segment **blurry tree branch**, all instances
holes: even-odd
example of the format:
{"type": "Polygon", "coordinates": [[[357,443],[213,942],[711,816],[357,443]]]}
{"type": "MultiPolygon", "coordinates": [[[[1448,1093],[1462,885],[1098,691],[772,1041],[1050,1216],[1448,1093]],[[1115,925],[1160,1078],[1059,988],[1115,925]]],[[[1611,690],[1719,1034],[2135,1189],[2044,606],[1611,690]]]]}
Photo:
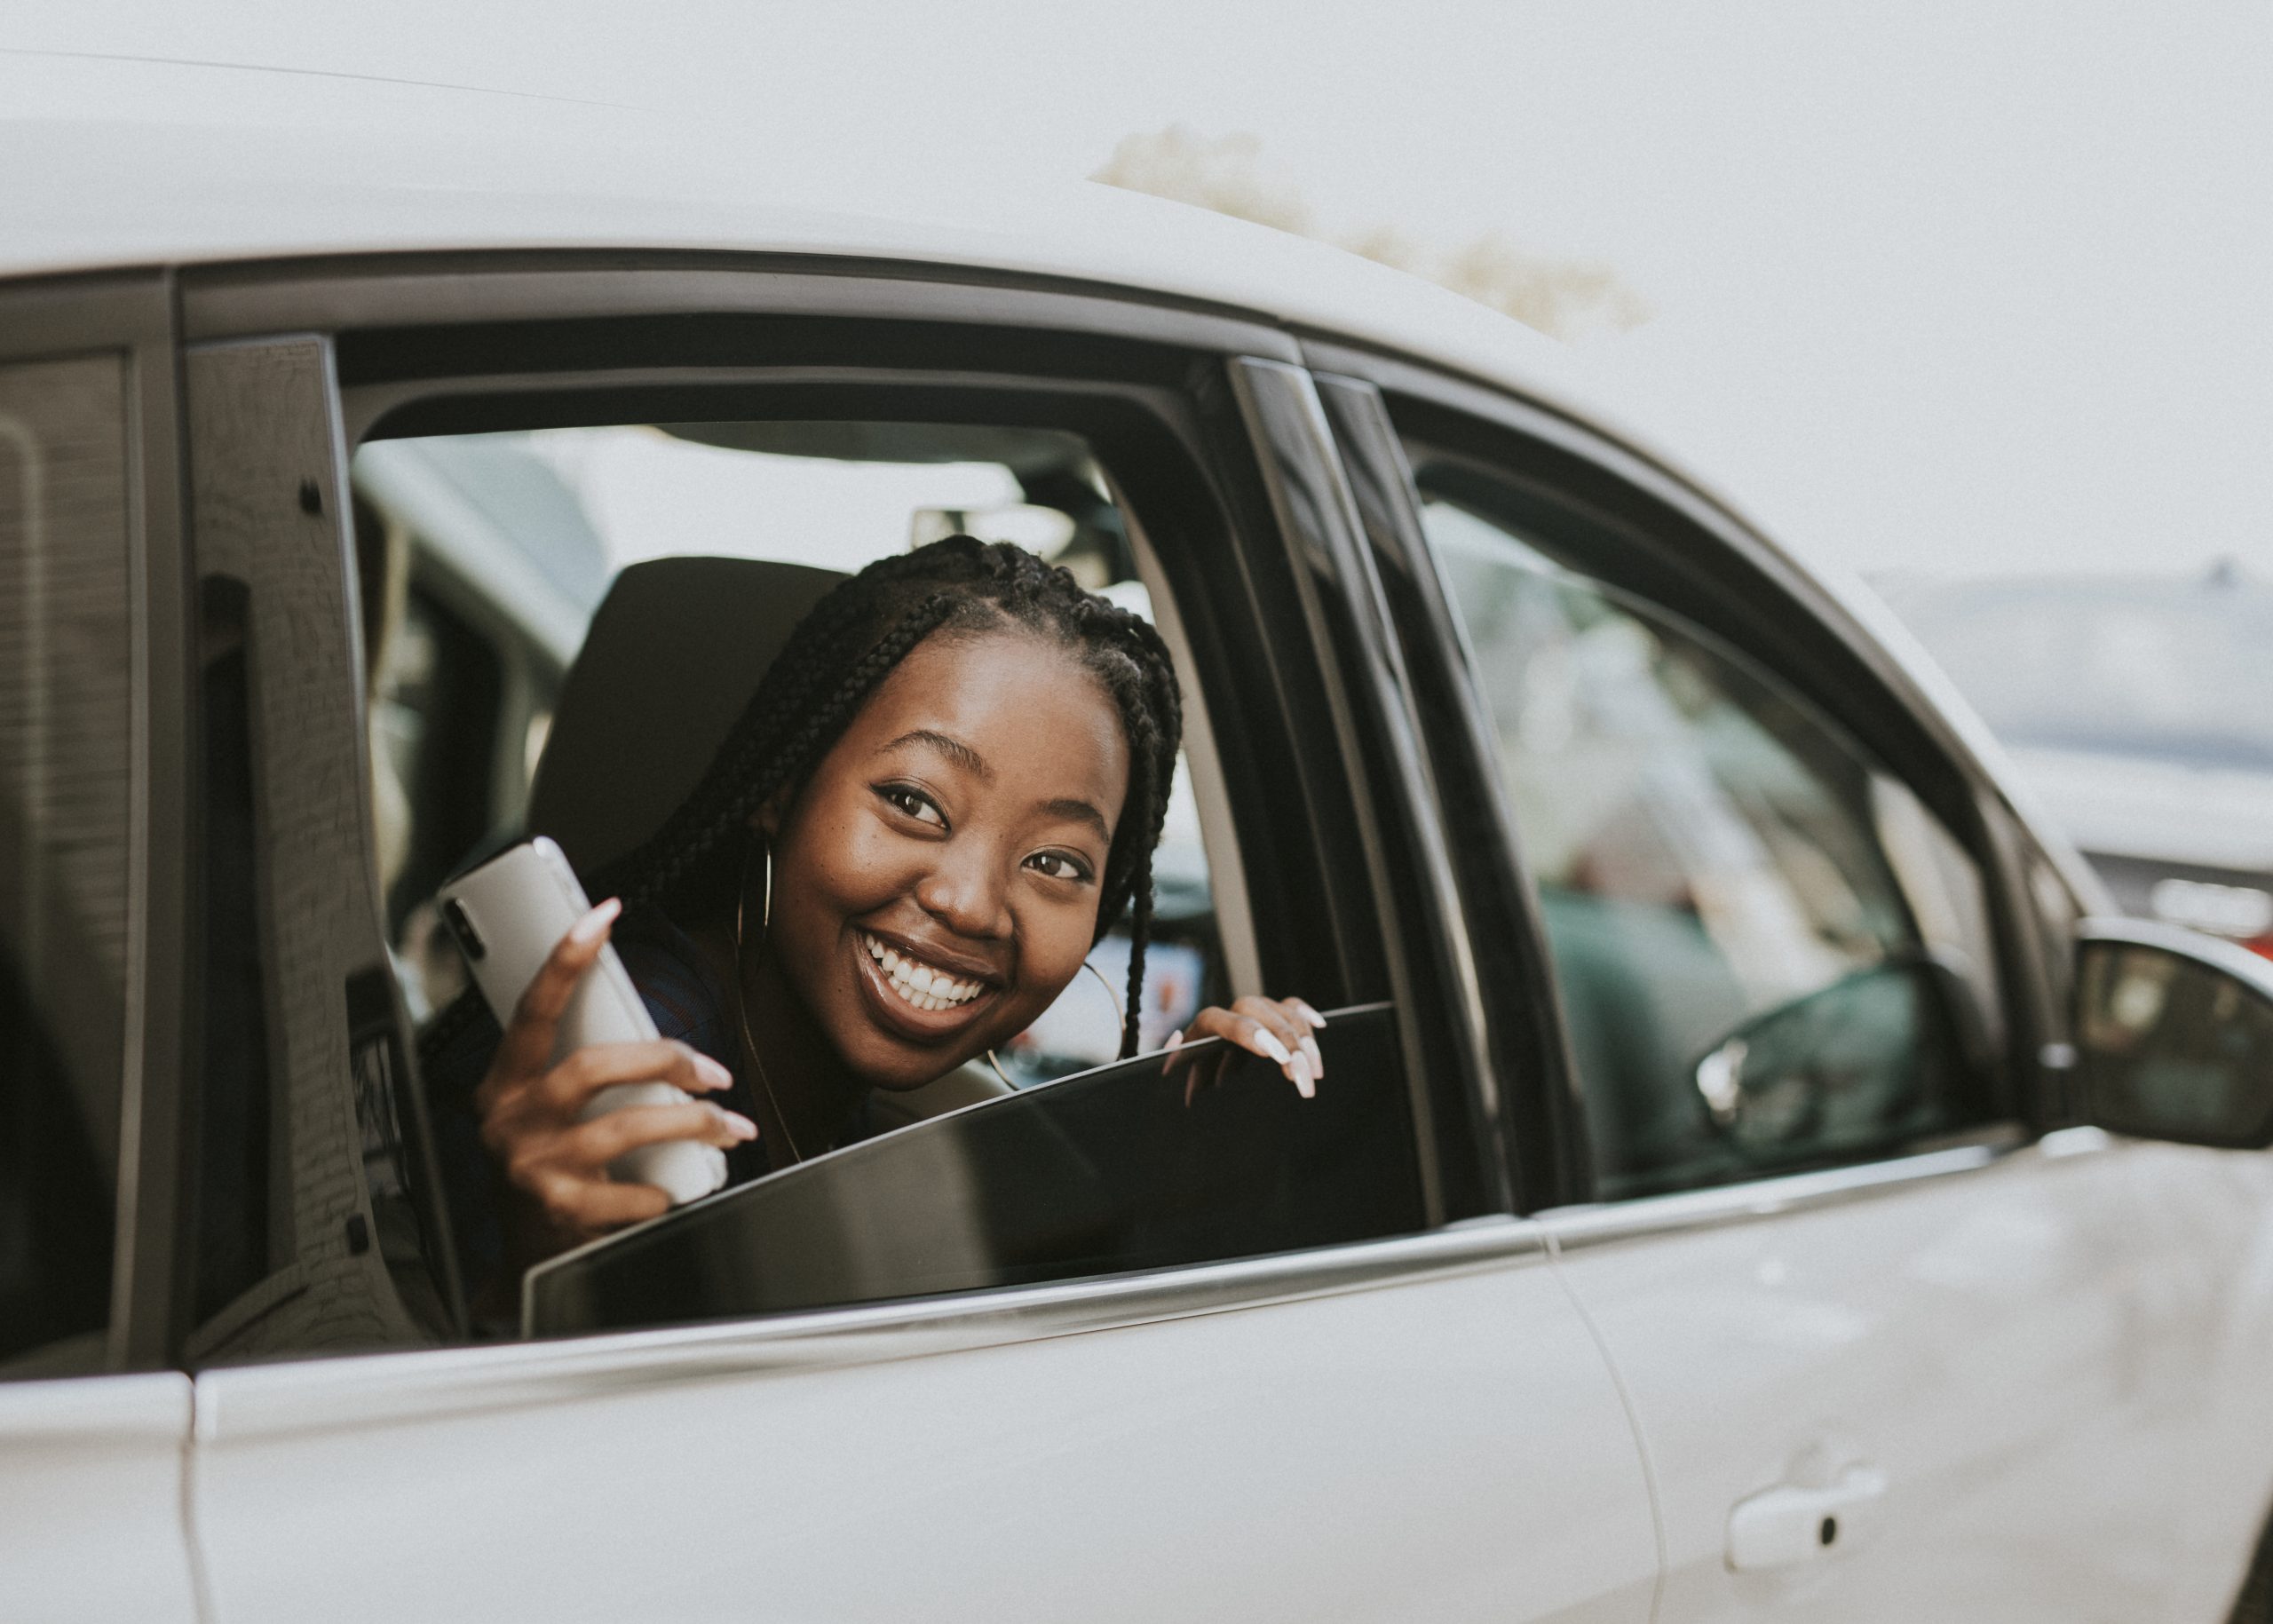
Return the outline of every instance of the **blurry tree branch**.
{"type": "Polygon", "coordinates": [[[1526,250],[1495,232],[1449,250],[1432,246],[1388,225],[1336,236],[1318,227],[1313,211],[1295,184],[1264,170],[1260,140],[1249,133],[1208,139],[1178,123],[1159,131],[1127,136],[1092,178],[1108,185],[1181,202],[1335,245],[1380,263],[1426,278],[1551,336],[1567,338],[1594,325],[1626,331],[1649,320],[1649,305],[1605,263],[1559,258],[1526,250]]]}

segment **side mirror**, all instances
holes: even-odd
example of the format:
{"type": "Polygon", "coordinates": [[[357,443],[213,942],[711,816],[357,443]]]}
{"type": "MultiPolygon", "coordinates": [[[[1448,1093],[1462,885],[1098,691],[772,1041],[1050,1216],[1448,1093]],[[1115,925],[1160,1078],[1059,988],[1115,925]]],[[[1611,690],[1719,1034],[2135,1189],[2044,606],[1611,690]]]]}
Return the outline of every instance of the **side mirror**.
{"type": "Polygon", "coordinates": [[[2076,1040],[2083,1110],[2089,1122],[2124,1135],[2220,1148],[2263,1149],[2273,1145],[2273,963],[2232,944],[2172,926],[2130,919],[2089,919],[2078,926],[2076,1040]]]}
{"type": "Polygon", "coordinates": [[[1971,1051],[1979,1019],[1965,982],[1945,965],[1921,956],[1897,959],[1860,970],[1756,1016],[1731,1032],[1694,1065],[1691,1080],[1715,1127],[1738,1154],[1754,1162],[1772,1161],[1800,1149],[1841,1147],[1872,1142],[1895,1129],[1923,1096],[1938,1056],[1971,1051]]]}

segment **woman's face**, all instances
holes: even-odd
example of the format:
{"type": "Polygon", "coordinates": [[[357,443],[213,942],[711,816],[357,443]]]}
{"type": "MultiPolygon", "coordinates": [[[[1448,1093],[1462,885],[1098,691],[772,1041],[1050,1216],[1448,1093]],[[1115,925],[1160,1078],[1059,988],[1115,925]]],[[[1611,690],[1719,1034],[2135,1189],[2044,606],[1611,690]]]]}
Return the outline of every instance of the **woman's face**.
{"type": "Polygon", "coordinates": [[[1129,753],[1115,704],[1068,650],[1012,630],[925,640],[890,674],[769,832],[775,860],[768,936],[776,969],[850,1068],[867,1083],[888,1089],[916,1088],[1025,1029],[1076,975],[1094,938],[1105,861],[1129,779],[1129,753]]]}

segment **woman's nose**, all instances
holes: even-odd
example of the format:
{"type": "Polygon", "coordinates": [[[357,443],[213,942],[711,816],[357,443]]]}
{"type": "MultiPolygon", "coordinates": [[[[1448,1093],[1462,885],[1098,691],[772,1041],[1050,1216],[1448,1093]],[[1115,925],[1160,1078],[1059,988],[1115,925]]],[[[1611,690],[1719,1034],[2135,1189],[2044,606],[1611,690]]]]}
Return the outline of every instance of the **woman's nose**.
{"type": "Polygon", "coordinates": [[[1009,924],[1003,889],[995,863],[975,849],[957,853],[951,845],[941,852],[940,860],[919,881],[914,892],[918,904],[955,933],[984,939],[1009,934],[1009,924]]]}

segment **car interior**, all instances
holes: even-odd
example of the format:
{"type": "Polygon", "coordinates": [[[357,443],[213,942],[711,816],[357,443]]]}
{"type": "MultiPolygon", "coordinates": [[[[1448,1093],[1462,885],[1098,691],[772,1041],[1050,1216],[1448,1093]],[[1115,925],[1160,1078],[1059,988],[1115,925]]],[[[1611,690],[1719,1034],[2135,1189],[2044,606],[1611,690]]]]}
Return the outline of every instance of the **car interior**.
{"type": "MultiPolygon", "coordinates": [[[[364,614],[375,682],[372,787],[393,950],[415,1011],[432,1014],[463,990],[463,972],[431,900],[440,880],[513,838],[545,833],[587,874],[634,847],[691,788],[796,620],[835,582],[873,558],[959,531],[1029,545],[1129,608],[1150,606],[1121,516],[1083,443],[1070,435],[957,425],[770,423],[617,426],[368,442],[354,460],[363,577],[400,582],[392,614],[364,614]],[[570,660],[558,659],[559,630],[524,613],[500,556],[545,575],[556,603],[587,615],[570,660]],[[680,545],[669,506],[688,522],[686,551],[639,557],[651,545],[680,545]]],[[[1154,1045],[1230,984],[1214,922],[1207,845],[1185,768],[1157,863],[1157,925],[1148,960],[1143,1031],[1154,1045]]],[[[1102,1063],[1116,1053],[1128,939],[1116,932],[1091,955],[1096,968],[1002,1055],[1000,1076],[965,1074],[934,1098],[911,1102],[916,1113],[1102,1063]]]]}

